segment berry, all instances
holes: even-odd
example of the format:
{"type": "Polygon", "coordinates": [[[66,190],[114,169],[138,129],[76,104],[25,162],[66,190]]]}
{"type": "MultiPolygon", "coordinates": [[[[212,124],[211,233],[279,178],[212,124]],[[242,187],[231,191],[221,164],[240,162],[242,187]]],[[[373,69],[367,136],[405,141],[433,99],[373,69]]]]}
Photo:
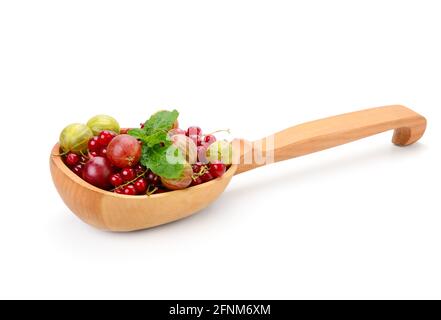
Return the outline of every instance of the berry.
{"type": "Polygon", "coordinates": [[[190,186],[194,186],[202,184],[204,181],[199,177],[198,176],[195,180],[194,178],[190,186]]]}
{"type": "Polygon", "coordinates": [[[137,193],[137,192],[134,185],[130,184],[132,185],[125,186],[123,190],[123,194],[128,195],[136,195],[137,193]]]}
{"type": "Polygon", "coordinates": [[[200,178],[203,182],[207,182],[212,180],[214,179],[210,172],[206,172],[205,174],[200,177],[200,178]]]}
{"type": "Polygon", "coordinates": [[[114,132],[106,130],[105,130],[101,132],[98,137],[98,141],[99,145],[103,147],[107,147],[108,145],[113,139],[116,135],[114,132]]]}
{"type": "Polygon", "coordinates": [[[72,171],[77,175],[80,177],[82,177],[82,175],[84,167],[82,164],[78,164],[72,168],[72,171]]]}
{"type": "Polygon", "coordinates": [[[88,144],[88,148],[89,152],[97,152],[99,150],[100,146],[99,141],[99,137],[97,136],[95,136],[89,140],[88,144]]]}
{"type": "Polygon", "coordinates": [[[187,136],[194,135],[201,135],[202,133],[202,129],[200,127],[196,126],[192,126],[187,129],[186,134],[187,136]]]}
{"type": "Polygon", "coordinates": [[[204,165],[200,162],[198,162],[194,164],[193,163],[192,168],[194,173],[200,173],[203,166],[204,165]]]}
{"type": "Polygon", "coordinates": [[[120,173],[124,181],[127,182],[134,180],[136,178],[136,174],[134,169],[130,168],[124,168],[120,173]]]}
{"type": "Polygon", "coordinates": [[[160,177],[156,175],[152,172],[150,171],[146,176],[147,181],[150,185],[155,186],[159,186],[161,182],[160,177]]]}
{"type": "Polygon", "coordinates": [[[90,154],[89,155],[91,158],[96,157],[99,155],[97,151],[92,151],[88,153],[90,154]]]}
{"type": "Polygon", "coordinates": [[[140,128],[143,129],[144,129],[145,125],[144,123],[140,123],[140,128]]]}
{"type": "Polygon", "coordinates": [[[145,168],[141,165],[139,164],[134,167],[134,168],[136,175],[137,176],[138,176],[144,173],[145,172],[145,168]]]}
{"type": "Polygon", "coordinates": [[[142,194],[146,192],[148,186],[147,181],[143,178],[139,178],[134,184],[134,186],[136,190],[139,194],[142,194]]]}
{"type": "Polygon", "coordinates": [[[114,187],[118,187],[123,184],[124,181],[123,178],[120,173],[115,173],[117,174],[113,174],[110,178],[110,182],[114,187]]]}
{"type": "Polygon", "coordinates": [[[204,164],[208,163],[207,157],[206,155],[207,151],[207,147],[205,146],[199,146],[197,147],[198,161],[204,164]]]}
{"type": "Polygon", "coordinates": [[[124,188],[118,188],[114,190],[114,193],[120,194],[124,194],[124,188]]]}
{"type": "Polygon", "coordinates": [[[98,155],[104,157],[106,157],[107,153],[107,149],[108,148],[104,147],[102,148],[98,151],[98,155]]]}
{"type": "Polygon", "coordinates": [[[142,148],[140,143],[137,139],[129,135],[125,134],[123,135],[119,135],[113,139],[109,144],[107,148],[107,157],[112,163],[114,165],[120,168],[124,168],[131,167],[137,164],[141,157],[141,150],[142,148]]]}
{"type": "Polygon", "coordinates": [[[209,134],[204,137],[204,145],[210,145],[215,142],[216,142],[216,137],[213,135],[209,134]]]}
{"type": "Polygon", "coordinates": [[[80,162],[80,156],[74,153],[69,153],[66,157],[66,164],[71,167],[75,166],[76,165],[80,162]]]}
{"type": "Polygon", "coordinates": [[[110,177],[113,173],[113,169],[110,162],[107,158],[98,156],[91,159],[85,164],[82,176],[84,180],[97,187],[103,189],[107,189],[111,186],[110,183],[110,177]]]}
{"type": "Polygon", "coordinates": [[[223,176],[226,171],[226,167],[222,162],[216,161],[212,163],[211,163],[209,167],[209,173],[215,178],[217,178],[223,176]]]}

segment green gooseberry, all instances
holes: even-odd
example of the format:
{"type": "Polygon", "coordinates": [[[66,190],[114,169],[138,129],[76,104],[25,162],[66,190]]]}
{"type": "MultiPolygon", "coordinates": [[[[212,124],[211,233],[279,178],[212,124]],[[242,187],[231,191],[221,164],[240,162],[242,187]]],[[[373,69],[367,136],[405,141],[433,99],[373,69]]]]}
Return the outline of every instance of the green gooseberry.
{"type": "Polygon", "coordinates": [[[106,115],[99,115],[92,117],[87,123],[87,125],[92,131],[95,136],[99,135],[101,131],[108,130],[108,131],[112,131],[119,135],[120,131],[120,126],[116,119],[110,116],[106,115]]]}
{"type": "Polygon", "coordinates": [[[75,123],[76,124],[71,124],[64,128],[60,135],[59,142],[61,149],[64,153],[71,152],[78,154],[85,153],[87,152],[89,140],[93,137],[93,133],[89,127],[83,124],[75,123]]]}

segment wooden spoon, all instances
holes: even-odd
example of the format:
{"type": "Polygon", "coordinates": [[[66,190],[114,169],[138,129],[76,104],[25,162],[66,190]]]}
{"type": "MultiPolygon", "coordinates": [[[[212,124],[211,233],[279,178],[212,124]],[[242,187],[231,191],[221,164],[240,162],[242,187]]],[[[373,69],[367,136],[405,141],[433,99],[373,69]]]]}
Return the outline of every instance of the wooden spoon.
{"type": "MultiPolygon", "coordinates": [[[[115,231],[131,231],[150,228],[184,218],[193,214],[206,207],[220,196],[234,175],[259,167],[268,163],[261,163],[251,156],[251,163],[245,164],[245,159],[249,160],[251,155],[256,151],[255,145],[263,145],[259,149],[265,157],[272,154],[275,162],[282,161],[340,145],[359,139],[390,130],[395,129],[392,142],[400,146],[407,146],[417,141],[424,134],[426,126],[426,118],[403,106],[395,105],[364,110],[315,121],[295,126],[275,134],[272,138],[274,143],[268,147],[263,143],[252,144],[241,139],[239,147],[235,148],[234,153],[239,161],[230,167],[224,176],[210,182],[186,189],[160,194],[148,196],[126,196],[104,191],[89,184],[77,176],[65,165],[60,157],[50,156],[50,169],[55,186],[66,205],[83,221],[100,229],[115,231]]],[[[52,154],[56,154],[60,151],[58,144],[53,147],[52,154]]],[[[264,138],[262,142],[268,141],[264,138]]]]}

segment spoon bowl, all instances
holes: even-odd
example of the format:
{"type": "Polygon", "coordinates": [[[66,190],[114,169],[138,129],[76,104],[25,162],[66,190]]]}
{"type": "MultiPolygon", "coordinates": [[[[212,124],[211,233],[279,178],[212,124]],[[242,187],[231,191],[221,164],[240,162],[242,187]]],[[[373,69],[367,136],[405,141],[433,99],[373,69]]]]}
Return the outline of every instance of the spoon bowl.
{"type": "MultiPolygon", "coordinates": [[[[50,168],[53,180],[57,190],[66,205],[83,221],[102,230],[125,232],[149,228],[164,224],[187,217],[205,208],[218,198],[226,188],[237,169],[237,165],[232,165],[222,177],[200,185],[181,190],[147,196],[129,196],[117,194],[100,189],[91,185],[79,177],[68,168],[59,156],[50,156],[50,168]]],[[[52,154],[59,154],[59,146],[57,143],[52,150],[52,154]]]]}

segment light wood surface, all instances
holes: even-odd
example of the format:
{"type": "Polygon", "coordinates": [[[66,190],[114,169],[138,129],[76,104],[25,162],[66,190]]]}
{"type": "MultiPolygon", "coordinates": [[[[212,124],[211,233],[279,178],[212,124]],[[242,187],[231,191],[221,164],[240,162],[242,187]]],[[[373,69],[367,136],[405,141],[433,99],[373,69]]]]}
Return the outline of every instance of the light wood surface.
{"type": "Polygon", "coordinates": [[[241,159],[236,174],[241,173],[268,164],[257,161],[253,155],[260,152],[265,158],[268,153],[273,153],[275,162],[282,161],[330,148],[390,130],[394,130],[392,142],[399,146],[406,146],[415,142],[423,136],[426,128],[426,118],[401,105],[388,106],[368,109],[327,118],[310,122],[295,126],[277,133],[273,137],[273,146],[267,147],[267,138],[251,143],[242,141],[241,159]],[[244,163],[244,158],[251,157],[252,163],[244,163]],[[248,150],[244,151],[243,145],[249,145],[248,150]]]}
{"type": "MultiPolygon", "coordinates": [[[[61,158],[50,155],[50,167],[53,180],[57,190],[65,203],[77,216],[85,222],[100,229],[115,231],[131,231],[150,228],[184,218],[205,208],[219,197],[235,174],[247,171],[265,164],[253,162],[245,164],[243,160],[248,156],[250,152],[262,151],[265,156],[268,152],[274,152],[274,162],[281,161],[326,149],[382,132],[394,129],[393,143],[401,146],[405,146],[415,142],[423,135],[426,127],[426,121],[424,117],[403,106],[389,106],[360,111],[311,122],[289,128],[274,135],[274,144],[271,148],[261,147],[257,150],[251,146],[247,151],[243,147],[249,143],[242,140],[242,150],[236,150],[241,163],[232,166],[223,177],[204,184],[186,189],[150,196],[130,196],[120,195],[102,190],[91,185],[75,175],[63,162],[61,158]]],[[[52,149],[52,154],[59,154],[59,144],[52,149]]]]}

